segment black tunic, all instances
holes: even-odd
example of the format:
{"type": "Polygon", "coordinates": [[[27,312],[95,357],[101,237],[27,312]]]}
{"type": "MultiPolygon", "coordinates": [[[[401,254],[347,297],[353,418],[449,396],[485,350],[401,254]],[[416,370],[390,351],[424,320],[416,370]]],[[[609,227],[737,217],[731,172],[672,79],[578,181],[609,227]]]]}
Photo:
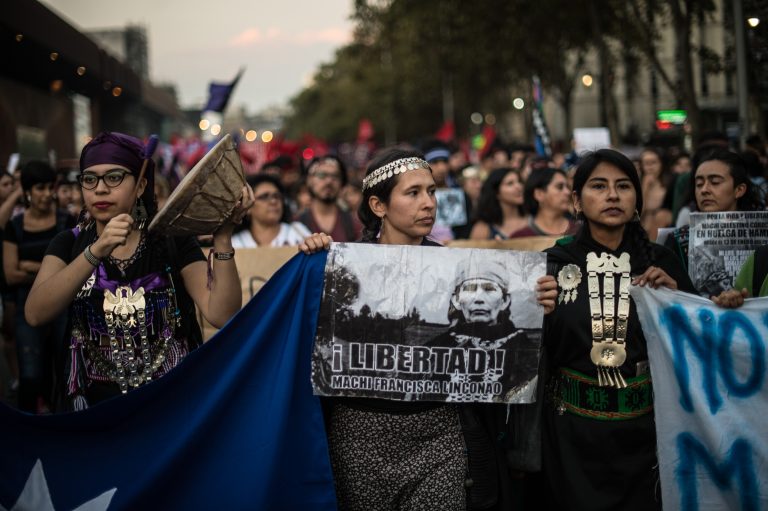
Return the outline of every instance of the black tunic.
{"type": "MultiPolygon", "coordinates": [[[[544,407],[543,468],[549,489],[546,493],[559,508],[578,510],[629,509],[646,510],[661,508],[660,499],[657,495],[656,440],[653,413],[627,420],[598,420],[567,413],[559,414],[551,404],[544,407]]],[[[587,285],[586,257],[589,252],[614,254],[630,253],[631,275],[641,275],[647,268],[641,266],[645,249],[639,243],[624,239],[617,250],[612,250],[594,241],[585,228],[577,237],[564,240],[548,250],[548,268],[555,276],[564,265],[573,264],[579,266],[582,276],[578,289],[578,296],[574,302],[558,304],[553,312],[545,317],[544,344],[548,354],[550,374],[555,375],[559,368],[570,368],[594,378],[598,375],[590,357],[592,337],[587,285]]],[[[637,363],[647,360],[647,347],[634,303],[630,298],[630,311],[626,341],[627,358],[620,370],[625,379],[637,376],[637,363]]],[[[652,244],[653,265],[661,268],[676,281],[681,291],[696,292],[679,259],[663,246],[652,244]]]]}

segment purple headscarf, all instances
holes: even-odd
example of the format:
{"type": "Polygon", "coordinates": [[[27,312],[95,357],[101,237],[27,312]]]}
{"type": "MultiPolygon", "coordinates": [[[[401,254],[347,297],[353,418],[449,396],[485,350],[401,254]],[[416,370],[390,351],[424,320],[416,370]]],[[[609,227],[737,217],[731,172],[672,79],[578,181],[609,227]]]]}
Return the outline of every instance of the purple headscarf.
{"type": "Polygon", "coordinates": [[[113,164],[126,167],[137,179],[145,159],[149,159],[145,175],[147,186],[141,197],[148,206],[153,203],[154,195],[154,174],[155,164],[150,155],[146,155],[146,147],[138,138],[117,132],[102,132],[95,137],[83,148],[80,159],[80,172],[94,165],[103,164],[113,164]]]}
{"type": "MultiPolygon", "coordinates": [[[[83,148],[80,159],[80,168],[81,172],[87,168],[99,164],[118,164],[128,169],[137,177],[146,156],[144,144],[137,138],[117,132],[102,132],[95,137],[83,148]]],[[[150,160],[147,170],[148,173],[154,170],[154,163],[150,160]]]]}

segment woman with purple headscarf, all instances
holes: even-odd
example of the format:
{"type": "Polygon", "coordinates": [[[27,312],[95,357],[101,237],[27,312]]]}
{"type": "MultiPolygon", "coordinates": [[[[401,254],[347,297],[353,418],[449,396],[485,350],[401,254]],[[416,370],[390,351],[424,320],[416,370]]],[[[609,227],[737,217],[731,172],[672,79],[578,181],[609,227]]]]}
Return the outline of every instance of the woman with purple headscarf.
{"type": "Polygon", "coordinates": [[[46,323],[69,306],[70,320],[69,336],[70,358],[67,362],[66,389],[72,408],[81,409],[101,400],[124,393],[166,373],[203,340],[195,316],[195,304],[210,323],[220,328],[241,307],[241,293],[231,240],[233,229],[253,202],[253,194],[247,186],[230,219],[213,236],[213,247],[208,263],[194,237],[162,237],[148,232],[147,227],[156,211],[153,182],[154,165],[150,151],[136,138],[118,133],[101,133],[85,146],[81,154],[79,179],[85,206],[78,226],[57,236],[50,245],[26,303],[25,312],[27,320],[32,325],[46,323]]]}

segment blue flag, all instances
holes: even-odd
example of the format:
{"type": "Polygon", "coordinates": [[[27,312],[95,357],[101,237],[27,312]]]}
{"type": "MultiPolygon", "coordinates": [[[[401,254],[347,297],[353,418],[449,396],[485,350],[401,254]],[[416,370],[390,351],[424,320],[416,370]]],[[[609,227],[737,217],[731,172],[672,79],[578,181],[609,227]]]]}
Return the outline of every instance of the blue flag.
{"type": "Polygon", "coordinates": [[[208,101],[202,111],[211,111],[223,113],[229,101],[231,95],[243,72],[242,68],[231,83],[225,84],[213,82],[209,83],[209,96],[208,101]]]}
{"type": "Polygon", "coordinates": [[[334,510],[336,502],[322,413],[318,397],[312,396],[310,361],[323,285],[326,251],[312,256],[297,255],[272,277],[265,286],[213,339],[189,355],[179,366],[157,381],[81,412],[46,416],[31,416],[0,405],[0,509],[107,509],[114,510],[165,509],[334,510]]]}
{"type": "Polygon", "coordinates": [[[536,151],[539,156],[551,157],[551,151],[549,131],[544,118],[543,107],[543,91],[538,76],[533,76],[533,90],[534,106],[532,112],[536,151]]]}

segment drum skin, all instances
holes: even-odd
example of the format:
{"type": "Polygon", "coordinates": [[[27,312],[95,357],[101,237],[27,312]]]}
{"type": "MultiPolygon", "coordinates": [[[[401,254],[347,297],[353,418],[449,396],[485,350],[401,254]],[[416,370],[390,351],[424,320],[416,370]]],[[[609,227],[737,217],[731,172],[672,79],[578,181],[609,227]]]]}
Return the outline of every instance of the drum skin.
{"type": "Polygon", "coordinates": [[[209,235],[214,233],[230,216],[242,194],[242,189],[246,183],[239,155],[231,136],[227,134],[195,165],[169,197],[164,207],[159,211],[150,225],[149,229],[169,236],[192,235],[209,235]]]}

